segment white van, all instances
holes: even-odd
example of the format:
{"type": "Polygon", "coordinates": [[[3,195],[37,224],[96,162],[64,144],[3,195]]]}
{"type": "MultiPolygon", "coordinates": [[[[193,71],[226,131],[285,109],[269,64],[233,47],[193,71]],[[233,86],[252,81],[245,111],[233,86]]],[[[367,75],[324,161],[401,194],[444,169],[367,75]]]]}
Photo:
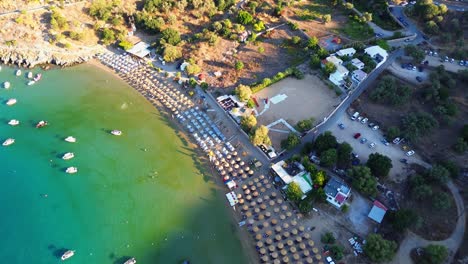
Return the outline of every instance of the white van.
{"type": "Polygon", "coordinates": [[[350,118],[352,119],[350,120],[354,120],[352,121],[356,120],[357,117],[359,117],[359,112],[355,112],[350,118]]]}

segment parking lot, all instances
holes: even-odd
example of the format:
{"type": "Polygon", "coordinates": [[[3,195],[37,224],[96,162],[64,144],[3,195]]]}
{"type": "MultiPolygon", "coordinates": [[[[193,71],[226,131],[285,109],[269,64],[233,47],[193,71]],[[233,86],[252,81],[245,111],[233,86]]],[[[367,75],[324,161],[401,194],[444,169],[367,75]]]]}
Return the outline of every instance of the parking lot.
{"type": "Polygon", "coordinates": [[[367,160],[369,155],[376,152],[387,156],[392,159],[393,167],[390,172],[389,178],[398,182],[401,181],[406,174],[407,165],[400,162],[400,159],[407,159],[409,163],[421,163],[421,161],[417,155],[417,153],[411,157],[407,157],[402,149],[402,145],[397,145],[390,142],[388,146],[380,141],[384,138],[381,130],[372,130],[368,125],[373,120],[369,120],[365,125],[357,121],[352,121],[348,115],[344,114],[338,119],[337,124],[333,126],[330,130],[340,143],[346,141],[353,147],[353,153],[358,154],[358,159],[364,164],[367,160]],[[360,133],[361,135],[357,140],[354,137],[356,133],[360,133]],[[344,126],[344,130],[338,126],[341,122],[344,126]],[[375,143],[374,149],[369,146],[371,143],[375,143]],[[360,142],[366,138],[366,142],[362,143],[360,142]]]}

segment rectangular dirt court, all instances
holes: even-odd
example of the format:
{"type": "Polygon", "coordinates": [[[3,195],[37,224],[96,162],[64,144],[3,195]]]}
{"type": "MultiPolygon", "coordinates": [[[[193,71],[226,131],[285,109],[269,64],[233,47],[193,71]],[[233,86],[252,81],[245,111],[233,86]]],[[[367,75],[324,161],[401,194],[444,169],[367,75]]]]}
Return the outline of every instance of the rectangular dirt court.
{"type": "Polygon", "coordinates": [[[300,121],[306,119],[314,118],[315,122],[314,125],[323,120],[324,117],[328,116],[340,102],[340,100],[333,90],[329,89],[324,82],[314,75],[305,75],[305,78],[301,80],[289,77],[262,90],[254,95],[259,105],[256,109],[259,114],[257,117],[258,123],[266,126],[280,119],[284,119],[289,125],[294,126],[300,121]],[[268,98],[268,104],[265,105],[265,98],[268,98]]]}

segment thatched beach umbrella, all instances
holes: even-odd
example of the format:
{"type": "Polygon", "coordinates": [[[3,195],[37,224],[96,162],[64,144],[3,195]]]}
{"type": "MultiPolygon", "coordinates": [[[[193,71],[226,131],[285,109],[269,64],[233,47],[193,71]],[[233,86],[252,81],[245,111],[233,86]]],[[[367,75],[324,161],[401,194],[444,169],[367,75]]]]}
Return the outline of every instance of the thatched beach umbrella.
{"type": "Polygon", "coordinates": [[[258,241],[256,244],[257,247],[261,248],[265,245],[264,244],[262,241],[258,241]]]}
{"type": "Polygon", "coordinates": [[[253,181],[249,181],[248,184],[250,186],[252,186],[254,184],[253,181]]]}
{"type": "Polygon", "coordinates": [[[277,248],[279,249],[283,249],[284,248],[284,244],[280,242],[278,243],[277,244],[277,248]]]}
{"type": "Polygon", "coordinates": [[[247,175],[246,174],[242,174],[241,178],[245,180],[246,178],[247,180],[247,175]]]}
{"type": "Polygon", "coordinates": [[[267,211],[266,213],[265,211],[265,217],[267,218],[271,217],[271,213],[267,211]]]}
{"type": "Polygon", "coordinates": [[[253,191],[257,190],[256,189],[256,186],[253,185],[253,187],[252,185],[250,189],[253,191]]]}
{"type": "Polygon", "coordinates": [[[260,248],[259,253],[263,255],[266,254],[266,249],[264,248],[260,248]]]}
{"type": "Polygon", "coordinates": [[[260,206],[261,211],[262,210],[266,210],[266,208],[267,208],[265,204],[262,203],[260,206]]]}
{"type": "Polygon", "coordinates": [[[230,164],[233,165],[237,162],[234,160],[230,160],[230,164]]]}
{"type": "Polygon", "coordinates": [[[260,234],[256,234],[255,239],[257,240],[261,240],[262,239],[262,235],[260,234]]]}
{"type": "Polygon", "coordinates": [[[283,214],[281,214],[280,217],[281,220],[285,220],[286,216],[283,214]]]}
{"type": "Polygon", "coordinates": [[[263,226],[264,228],[269,227],[269,222],[268,221],[264,221],[263,224],[263,226]]]}
{"type": "Polygon", "coordinates": [[[271,257],[275,259],[278,258],[278,253],[277,252],[273,252],[272,254],[271,252],[271,257]]]}
{"type": "Polygon", "coordinates": [[[252,215],[253,214],[249,211],[248,210],[245,214],[246,217],[251,217],[252,215]]]}
{"type": "Polygon", "coordinates": [[[256,186],[259,188],[263,185],[261,184],[263,183],[259,182],[255,184],[257,185],[256,186]]]}
{"type": "Polygon", "coordinates": [[[274,252],[276,250],[275,246],[271,245],[268,247],[268,248],[270,252],[274,252]]]}
{"type": "Polygon", "coordinates": [[[260,211],[260,209],[259,208],[255,208],[254,211],[255,213],[259,213],[260,211]]]}
{"type": "Polygon", "coordinates": [[[290,239],[288,239],[286,243],[287,243],[288,246],[291,246],[295,243],[290,239]]]}
{"type": "Polygon", "coordinates": [[[287,250],[283,249],[280,251],[280,254],[284,256],[287,255],[287,250]]]}
{"type": "Polygon", "coordinates": [[[278,213],[280,211],[279,207],[276,207],[273,209],[275,213],[278,213]]]}
{"type": "Polygon", "coordinates": [[[273,262],[273,264],[281,264],[281,261],[279,259],[275,259],[273,262]]]}
{"type": "Polygon", "coordinates": [[[236,151],[232,152],[233,157],[234,156],[237,156],[238,155],[237,151],[236,151]]]}
{"type": "Polygon", "coordinates": [[[293,235],[297,235],[298,234],[298,230],[294,228],[294,229],[291,230],[291,232],[293,235]]]}
{"type": "Polygon", "coordinates": [[[234,167],[234,169],[237,169],[235,170],[239,169],[239,165],[235,164],[234,167]]]}
{"type": "Polygon", "coordinates": [[[297,235],[296,240],[297,242],[301,242],[302,241],[302,237],[298,236],[297,235]]]}
{"type": "Polygon", "coordinates": [[[254,197],[257,197],[259,194],[256,190],[253,194],[254,197]]]}
{"type": "Polygon", "coordinates": [[[300,226],[298,227],[299,231],[303,232],[305,230],[304,226],[300,226]]]}
{"type": "Polygon", "coordinates": [[[265,233],[269,236],[271,236],[273,233],[273,231],[269,229],[269,231],[268,229],[265,233]]]}
{"type": "Polygon", "coordinates": [[[216,169],[218,169],[218,171],[223,171],[224,167],[222,166],[220,166],[216,169]]]}
{"type": "MultiPolygon", "coordinates": [[[[237,172],[242,175],[244,175],[245,174],[243,169],[240,168],[240,170],[239,168],[237,172]]],[[[246,176],[247,178],[247,175],[246,176]]]]}
{"type": "Polygon", "coordinates": [[[235,171],[234,170],[231,174],[232,177],[237,177],[238,175],[239,174],[235,171]]]}
{"type": "MultiPolygon", "coordinates": [[[[287,217],[291,217],[292,215],[293,214],[289,211],[287,211],[286,214],[287,217]]],[[[286,209],[282,209],[285,210],[288,208],[286,206],[286,209]]]]}
{"type": "Polygon", "coordinates": [[[308,240],[307,243],[310,247],[313,247],[315,244],[316,243],[312,240],[308,240]]]}
{"type": "Polygon", "coordinates": [[[238,199],[242,198],[242,194],[240,193],[237,194],[237,199],[238,199]]]}
{"type": "Polygon", "coordinates": [[[231,178],[228,176],[224,176],[223,179],[225,181],[227,181],[231,178]]]}
{"type": "Polygon", "coordinates": [[[232,173],[233,172],[233,168],[231,167],[230,167],[227,169],[229,173],[232,173]]]}
{"type": "Polygon", "coordinates": [[[312,250],[314,254],[317,254],[319,251],[317,247],[314,247],[312,250]]]}
{"type": "Polygon", "coordinates": [[[284,256],[282,260],[284,263],[288,263],[289,261],[289,257],[288,256],[284,256]]]}
{"type": "Polygon", "coordinates": [[[254,183],[258,183],[259,181],[258,177],[257,179],[256,177],[254,180],[254,183]]]}
{"type": "Polygon", "coordinates": [[[315,257],[317,260],[321,260],[322,258],[322,256],[320,254],[316,254],[315,257]]]}
{"type": "Polygon", "coordinates": [[[249,170],[248,173],[249,175],[253,175],[254,173],[254,171],[253,170],[249,170]]]}
{"type": "Polygon", "coordinates": [[[261,259],[263,263],[265,263],[269,262],[270,259],[269,258],[267,255],[264,255],[264,257],[263,255],[261,259]]]}
{"type": "Polygon", "coordinates": [[[283,199],[282,198],[278,198],[277,201],[278,204],[282,204],[283,203],[283,199]]]}
{"type": "MultiPolygon", "coordinates": [[[[240,166],[244,166],[245,164],[245,162],[244,161],[240,161],[239,164],[240,166]]],[[[239,159],[240,159],[240,158],[239,157],[239,159]]]]}
{"type": "Polygon", "coordinates": [[[277,196],[277,193],[276,192],[272,192],[271,194],[271,198],[272,196],[273,198],[277,196]]]}
{"type": "MultiPolygon", "coordinates": [[[[281,226],[275,226],[275,230],[277,233],[281,232],[282,229],[281,226]]],[[[275,219],[274,219],[272,220],[277,220],[275,219]]]]}
{"type": "Polygon", "coordinates": [[[299,245],[299,247],[302,251],[303,250],[307,247],[306,246],[305,244],[301,242],[299,245]]]}
{"type": "Polygon", "coordinates": [[[263,214],[261,214],[258,216],[258,220],[263,220],[265,218],[263,214]]]}
{"type": "Polygon", "coordinates": [[[257,200],[256,200],[258,204],[259,204],[263,203],[263,199],[261,198],[257,198],[257,200]]]}
{"type": "Polygon", "coordinates": [[[271,238],[267,238],[266,241],[267,244],[270,245],[274,242],[273,241],[271,238]]]}
{"type": "Polygon", "coordinates": [[[269,189],[273,186],[269,183],[268,184],[267,183],[265,187],[268,189],[269,189]]]}
{"type": "MultiPolygon", "coordinates": [[[[276,219],[272,219],[271,221],[272,225],[276,225],[278,223],[276,219]]],[[[275,229],[278,228],[277,226],[275,229]]],[[[280,229],[282,228],[280,227],[279,227],[280,229]]],[[[279,232],[279,231],[278,230],[278,232],[279,232]]]]}
{"type": "Polygon", "coordinates": [[[239,157],[237,157],[236,160],[236,162],[241,162],[241,158],[239,157]]]}
{"type": "Polygon", "coordinates": [[[250,169],[250,167],[248,166],[244,166],[244,170],[247,171],[251,170],[250,169]]]}
{"type": "Polygon", "coordinates": [[[246,195],[250,194],[251,193],[250,189],[245,189],[244,192],[246,195]]]}
{"type": "Polygon", "coordinates": [[[220,164],[218,160],[217,160],[214,162],[215,166],[219,166],[219,164],[220,164]]]}
{"type": "Polygon", "coordinates": [[[289,251],[292,253],[296,253],[297,251],[296,247],[292,246],[289,248],[289,251]]]}
{"type": "Polygon", "coordinates": [[[310,239],[310,234],[308,233],[304,233],[303,236],[303,238],[307,240],[310,239]]]}
{"type": "Polygon", "coordinates": [[[242,209],[245,211],[246,211],[250,208],[246,205],[244,205],[242,209]]]}
{"type": "Polygon", "coordinates": [[[274,206],[275,205],[275,201],[274,200],[270,200],[269,203],[270,206],[274,206]]]}
{"type": "Polygon", "coordinates": [[[232,157],[229,153],[226,157],[229,161],[232,157]]]}
{"type": "Polygon", "coordinates": [[[313,262],[313,259],[311,257],[307,257],[306,262],[310,264],[314,263],[313,262]]]}
{"type": "Polygon", "coordinates": [[[265,193],[266,189],[263,187],[261,187],[260,190],[260,192],[265,193]]]}
{"type": "Polygon", "coordinates": [[[245,200],[244,202],[244,199],[239,199],[239,204],[244,204],[245,200]]]}
{"type": "MultiPolygon", "coordinates": [[[[292,227],[293,226],[296,226],[297,225],[297,221],[293,219],[291,222],[292,227]]],[[[290,214],[290,216],[291,216],[291,215],[290,214]]]]}
{"type": "Polygon", "coordinates": [[[288,238],[290,235],[291,234],[287,231],[283,233],[283,236],[286,238],[288,238]]]}
{"type": "Polygon", "coordinates": [[[297,262],[300,258],[299,254],[295,253],[293,256],[293,258],[296,262],[295,263],[297,264],[297,262]]]}
{"type": "Polygon", "coordinates": [[[309,250],[305,249],[303,252],[303,255],[307,257],[311,255],[310,254],[309,250]]]}
{"type": "Polygon", "coordinates": [[[246,198],[249,202],[252,198],[252,196],[251,195],[247,195],[246,198]]]}
{"type": "Polygon", "coordinates": [[[281,235],[277,234],[275,237],[276,242],[277,241],[281,241],[282,237],[281,239],[281,235]]]}
{"type": "Polygon", "coordinates": [[[254,207],[258,204],[254,201],[251,201],[250,204],[251,207],[254,207]]]}
{"type": "Polygon", "coordinates": [[[259,179],[263,180],[264,178],[265,180],[265,176],[263,174],[259,176],[259,179]]]}
{"type": "Polygon", "coordinates": [[[267,179],[263,179],[263,184],[268,184],[269,182],[269,180],[267,179]]]}
{"type": "Polygon", "coordinates": [[[252,231],[256,233],[259,232],[260,228],[259,230],[258,226],[254,226],[252,229],[252,231]]]}
{"type": "Polygon", "coordinates": [[[225,168],[227,168],[231,166],[227,163],[225,163],[223,164],[225,168]]]}
{"type": "Polygon", "coordinates": [[[221,170],[220,173],[221,176],[225,176],[226,175],[226,171],[225,170],[221,170]]]}

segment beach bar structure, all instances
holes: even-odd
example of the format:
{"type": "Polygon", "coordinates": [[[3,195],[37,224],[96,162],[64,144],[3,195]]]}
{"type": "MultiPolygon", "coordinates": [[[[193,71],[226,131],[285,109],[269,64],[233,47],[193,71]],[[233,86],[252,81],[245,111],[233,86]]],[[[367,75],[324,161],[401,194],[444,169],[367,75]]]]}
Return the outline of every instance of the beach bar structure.
{"type": "Polygon", "coordinates": [[[275,176],[279,178],[283,183],[283,184],[287,185],[293,182],[297,183],[304,195],[303,197],[304,199],[306,194],[312,190],[312,180],[309,173],[305,171],[305,168],[301,164],[296,162],[287,163],[283,160],[278,162],[271,167],[271,173],[275,176]]]}
{"type": "Polygon", "coordinates": [[[150,48],[150,44],[149,44],[145,42],[139,42],[135,44],[131,49],[127,50],[127,54],[128,53],[141,59],[149,55],[151,51],[150,48]]]}

